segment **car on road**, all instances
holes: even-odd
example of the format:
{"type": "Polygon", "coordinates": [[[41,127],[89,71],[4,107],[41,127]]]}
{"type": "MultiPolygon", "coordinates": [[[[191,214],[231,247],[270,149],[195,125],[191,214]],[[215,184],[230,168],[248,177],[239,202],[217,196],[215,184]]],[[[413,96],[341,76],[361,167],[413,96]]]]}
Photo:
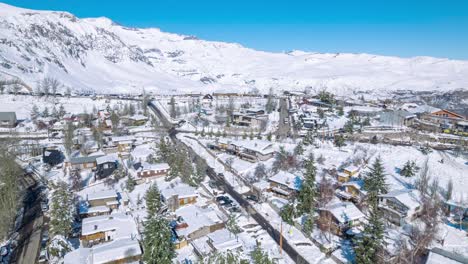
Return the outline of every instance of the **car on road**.
{"type": "Polygon", "coordinates": [[[255,195],[248,195],[247,194],[246,199],[256,202],[258,202],[259,201],[257,196],[255,195]]]}
{"type": "Polygon", "coordinates": [[[48,246],[47,245],[47,244],[49,240],[49,234],[48,230],[44,230],[41,237],[41,243],[42,247],[48,246]]]}
{"type": "Polygon", "coordinates": [[[49,207],[47,203],[45,202],[41,202],[41,209],[43,213],[47,212],[49,209],[49,207]]]}
{"type": "Polygon", "coordinates": [[[40,253],[39,260],[38,258],[38,263],[44,263],[48,262],[49,258],[49,254],[47,250],[46,249],[42,249],[40,253]]]}

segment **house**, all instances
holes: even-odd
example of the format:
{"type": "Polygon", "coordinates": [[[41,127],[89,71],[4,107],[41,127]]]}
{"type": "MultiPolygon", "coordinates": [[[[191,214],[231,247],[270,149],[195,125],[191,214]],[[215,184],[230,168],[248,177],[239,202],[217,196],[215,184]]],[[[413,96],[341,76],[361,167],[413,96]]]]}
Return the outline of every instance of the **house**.
{"type": "Polygon", "coordinates": [[[234,125],[241,126],[245,127],[256,128],[261,126],[262,120],[254,116],[246,114],[246,113],[245,113],[236,112],[232,113],[232,122],[234,125]]]}
{"type": "Polygon", "coordinates": [[[146,162],[142,162],[144,163],[138,163],[134,164],[134,166],[138,178],[137,181],[140,184],[139,180],[141,183],[145,182],[145,181],[161,177],[164,177],[168,175],[170,170],[170,166],[166,163],[162,163],[150,164],[146,162]]]}
{"type": "Polygon", "coordinates": [[[117,137],[113,137],[111,138],[113,145],[114,143],[117,147],[119,152],[130,152],[133,147],[134,144],[136,140],[137,139],[133,136],[119,136],[117,137]]]}
{"type": "Polygon", "coordinates": [[[244,159],[248,161],[255,162],[259,160],[261,161],[265,161],[273,157],[275,152],[272,143],[268,141],[255,139],[253,140],[248,140],[234,141],[230,144],[234,145],[236,151],[240,158],[244,159]]]}
{"type": "Polygon", "coordinates": [[[468,121],[458,121],[455,126],[455,129],[459,131],[459,132],[463,132],[468,133],[468,121]]]}
{"type": "Polygon", "coordinates": [[[465,117],[459,114],[443,109],[441,110],[432,112],[421,116],[421,119],[438,125],[442,129],[449,129],[454,128],[459,121],[466,121],[465,117]]]}
{"type": "Polygon", "coordinates": [[[335,192],[337,196],[343,199],[347,200],[351,200],[357,202],[364,200],[367,194],[367,193],[363,188],[363,180],[356,180],[354,181],[350,181],[342,184],[341,188],[336,190],[335,192]]]}
{"type": "Polygon", "coordinates": [[[416,115],[407,111],[403,110],[388,110],[380,112],[379,117],[380,124],[384,126],[390,126],[394,127],[401,126],[409,126],[413,124],[415,122],[413,122],[416,117],[416,115]]]}
{"type": "Polygon", "coordinates": [[[275,194],[280,197],[285,198],[290,198],[294,196],[300,188],[301,183],[302,185],[302,180],[300,177],[288,172],[281,171],[276,174],[268,179],[270,183],[270,190],[275,194]]]}
{"type": "Polygon", "coordinates": [[[90,247],[107,242],[125,238],[135,238],[138,234],[136,225],[132,217],[124,213],[112,213],[114,214],[84,218],[82,221],[82,230],[80,238],[81,245],[84,247],[90,247]]]}
{"type": "Polygon", "coordinates": [[[211,106],[213,100],[213,96],[209,94],[205,94],[207,95],[204,95],[201,101],[202,105],[207,106],[211,106]]]}
{"type": "Polygon", "coordinates": [[[337,235],[341,235],[345,232],[352,228],[358,227],[362,224],[365,219],[365,215],[351,202],[339,202],[327,206],[327,207],[320,209],[320,213],[321,217],[326,217],[331,219],[330,231],[337,235]]]}
{"type": "Polygon", "coordinates": [[[219,230],[218,230],[211,233],[207,235],[208,239],[207,242],[209,246],[213,249],[213,251],[221,253],[228,251],[233,251],[238,249],[242,247],[243,243],[239,241],[236,237],[237,236],[231,233],[231,232],[224,228],[219,230]]]}
{"type": "Polygon", "coordinates": [[[430,250],[428,256],[426,260],[425,264],[468,264],[468,257],[465,256],[452,251],[448,251],[440,248],[435,247],[431,249],[430,250]]]}
{"type": "Polygon", "coordinates": [[[90,264],[113,263],[140,263],[142,256],[142,251],[139,243],[136,238],[123,238],[100,245],[93,246],[92,248],[81,247],[66,254],[64,258],[64,264],[90,264]]]}
{"type": "Polygon", "coordinates": [[[87,201],[90,207],[102,206],[106,206],[112,209],[116,209],[118,206],[118,195],[116,191],[114,190],[102,190],[104,191],[99,191],[87,195],[87,201]]]}
{"type": "Polygon", "coordinates": [[[154,155],[154,151],[151,146],[150,144],[143,144],[137,146],[131,151],[130,155],[133,160],[135,163],[144,162],[152,155],[154,155]]]}
{"type": "Polygon", "coordinates": [[[252,116],[258,116],[265,115],[265,109],[257,107],[251,107],[253,108],[249,108],[245,110],[246,114],[252,116]]]}
{"type": "Polygon", "coordinates": [[[364,117],[374,117],[378,115],[382,110],[381,108],[371,106],[367,106],[361,105],[363,106],[354,106],[349,109],[349,113],[352,115],[354,115],[364,117]]]}
{"type": "Polygon", "coordinates": [[[138,126],[145,125],[148,120],[148,116],[147,118],[146,116],[137,114],[138,115],[135,115],[124,117],[121,118],[121,122],[124,124],[131,126],[138,126]]]}
{"type": "Polygon", "coordinates": [[[348,173],[340,172],[338,172],[337,177],[338,182],[343,183],[345,183],[349,181],[351,177],[348,173]]]}
{"type": "Polygon", "coordinates": [[[50,166],[54,166],[59,164],[63,162],[64,158],[64,156],[62,152],[56,146],[52,146],[50,147],[45,147],[43,148],[43,152],[42,159],[43,163],[49,164],[50,166]]]}
{"type": "Polygon", "coordinates": [[[118,165],[118,159],[117,155],[113,154],[109,154],[107,155],[98,157],[96,160],[97,167],[96,172],[96,177],[99,179],[105,178],[109,176],[117,169],[118,165]]]}
{"type": "Polygon", "coordinates": [[[99,110],[97,114],[100,120],[103,121],[110,118],[111,114],[109,111],[105,110],[99,110]]]}
{"type": "Polygon", "coordinates": [[[105,215],[109,215],[111,212],[111,208],[110,208],[106,206],[98,206],[90,207],[87,202],[81,202],[79,206],[79,214],[81,219],[85,218],[90,217],[105,215]]]}
{"type": "Polygon", "coordinates": [[[175,181],[166,187],[160,190],[161,194],[161,199],[168,207],[169,211],[175,211],[180,207],[189,204],[193,204],[197,202],[198,194],[195,188],[190,186],[189,185],[179,181],[175,181]]]}
{"type": "Polygon", "coordinates": [[[17,123],[16,113],[14,112],[0,112],[0,127],[8,128],[12,128],[16,127],[17,123]]]}
{"type": "Polygon", "coordinates": [[[191,241],[207,235],[211,233],[224,228],[224,223],[219,212],[212,208],[202,208],[195,205],[189,205],[178,209],[175,211],[176,219],[175,217],[173,228],[175,236],[175,243],[177,249],[185,246],[191,241]]]}
{"type": "Polygon", "coordinates": [[[355,166],[351,165],[352,166],[349,166],[343,169],[343,172],[350,176],[350,177],[357,176],[358,172],[359,172],[359,168],[355,166]]]}
{"type": "Polygon", "coordinates": [[[403,190],[398,190],[390,192],[386,194],[379,195],[379,208],[383,213],[384,216],[388,221],[397,225],[402,225],[412,220],[417,217],[421,210],[421,196],[418,190],[411,190],[405,189],[403,190]]]}
{"type": "Polygon", "coordinates": [[[73,169],[79,169],[77,170],[86,169],[92,169],[96,168],[96,159],[101,156],[87,156],[85,157],[71,157],[66,163],[66,165],[71,167],[73,169]]]}

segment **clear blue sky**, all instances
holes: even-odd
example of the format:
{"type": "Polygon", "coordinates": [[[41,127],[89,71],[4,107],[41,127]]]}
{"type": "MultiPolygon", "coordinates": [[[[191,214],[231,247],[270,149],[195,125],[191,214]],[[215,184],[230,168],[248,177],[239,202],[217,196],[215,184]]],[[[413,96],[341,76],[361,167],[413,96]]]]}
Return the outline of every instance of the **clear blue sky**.
{"type": "Polygon", "coordinates": [[[468,0],[361,0],[323,0],[319,1],[309,0],[300,1],[292,0],[286,1],[226,0],[147,0],[143,1],[99,0],[0,0],[6,3],[27,8],[68,11],[81,18],[105,16],[123,25],[138,27],[158,27],[164,31],[197,36],[202,39],[236,42],[255,49],[270,51],[286,51],[296,49],[308,51],[370,53],[408,57],[422,55],[460,59],[468,59],[468,0]]]}

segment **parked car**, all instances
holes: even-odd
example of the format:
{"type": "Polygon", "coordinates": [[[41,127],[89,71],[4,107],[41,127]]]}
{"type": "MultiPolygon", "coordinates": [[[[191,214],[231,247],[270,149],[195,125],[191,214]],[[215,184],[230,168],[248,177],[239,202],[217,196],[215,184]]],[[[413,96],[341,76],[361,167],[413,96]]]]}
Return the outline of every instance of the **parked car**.
{"type": "Polygon", "coordinates": [[[45,202],[41,202],[41,209],[43,213],[47,212],[49,209],[49,207],[47,203],[45,202]]]}
{"type": "Polygon", "coordinates": [[[258,202],[259,201],[257,196],[255,195],[248,195],[247,194],[246,199],[256,202],[258,202]]]}
{"type": "Polygon", "coordinates": [[[49,254],[47,250],[46,249],[42,249],[40,253],[39,260],[38,258],[38,263],[44,263],[48,262],[49,258],[49,254]]]}
{"type": "Polygon", "coordinates": [[[42,234],[41,240],[41,244],[44,248],[46,246],[49,240],[49,234],[48,230],[44,230],[42,234]]]}

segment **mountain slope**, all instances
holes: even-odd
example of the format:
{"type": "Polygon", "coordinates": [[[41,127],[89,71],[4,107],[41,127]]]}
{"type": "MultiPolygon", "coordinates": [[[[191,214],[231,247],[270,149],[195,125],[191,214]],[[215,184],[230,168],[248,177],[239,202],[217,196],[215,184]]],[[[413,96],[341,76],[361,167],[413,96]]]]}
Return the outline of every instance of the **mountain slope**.
{"type": "Polygon", "coordinates": [[[271,53],[252,50],[236,44],[198,40],[193,37],[166,33],[154,28],[147,29],[129,28],[118,25],[106,18],[79,19],[67,12],[36,11],[18,8],[0,3],[0,74],[8,73],[19,77],[32,86],[40,79],[46,76],[54,77],[76,90],[93,90],[101,92],[139,92],[143,89],[164,93],[183,92],[204,92],[216,90],[229,90],[248,91],[254,88],[266,91],[271,87],[278,90],[328,89],[340,94],[362,91],[429,90],[444,91],[468,87],[468,62],[424,57],[406,59],[365,54],[324,54],[295,51],[288,53],[271,53]]]}

